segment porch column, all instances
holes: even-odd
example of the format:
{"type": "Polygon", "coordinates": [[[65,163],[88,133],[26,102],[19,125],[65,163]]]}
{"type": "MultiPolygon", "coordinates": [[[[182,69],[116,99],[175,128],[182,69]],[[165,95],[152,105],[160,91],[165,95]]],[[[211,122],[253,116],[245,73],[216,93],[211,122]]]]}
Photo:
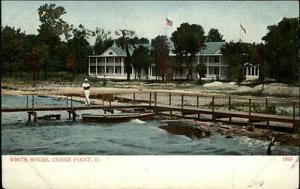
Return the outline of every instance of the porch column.
{"type": "Polygon", "coordinates": [[[259,67],[257,67],[257,76],[259,76],[259,67]]]}
{"type": "Polygon", "coordinates": [[[89,75],[91,75],[91,57],[89,57],[89,75]]]}
{"type": "Polygon", "coordinates": [[[95,56],[96,61],[96,65],[95,74],[96,78],[98,74],[97,69],[98,65],[97,67],[98,63],[97,65],[98,61],[97,63],[98,58],[96,57],[95,56]]]}
{"type": "Polygon", "coordinates": [[[115,74],[115,56],[114,58],[113,71],[114,76],[115,74]]]}
{"type": "Polygon", "coordinates": [[[209,74],[209,66],[206,67],[207,71],[207,77],[209,74]]]}
{"type": "Polygon", "coordinates": [[[125,58],[121,57],[121,74],[123,77],[124,73],[124,59],[125,58]]]}
{"type": "Polygon", "coordinates": [[[222,72],[221,67],[221,57],[219,55],[219,79],[221,79],[221,70],[222,72]]]}
{"type": "Polygon", "coordinates": [[[148,68],[148,80],[150,80],[151,74],[151,64],[148,68]]]}
{"type": "Polygon", "coordinates": [[[132,70],[131,68],[131,74],[132,72],[131,76],[132,74],[133,78],[135,78],[135,74],[133,66],[131,66],[132,70]]]}
{"type": "Polygon", "coordinates": [[[106,65],[107,57],[104,57],[104,76],[105,76],[107,72],[106,71],[106,65]]]}

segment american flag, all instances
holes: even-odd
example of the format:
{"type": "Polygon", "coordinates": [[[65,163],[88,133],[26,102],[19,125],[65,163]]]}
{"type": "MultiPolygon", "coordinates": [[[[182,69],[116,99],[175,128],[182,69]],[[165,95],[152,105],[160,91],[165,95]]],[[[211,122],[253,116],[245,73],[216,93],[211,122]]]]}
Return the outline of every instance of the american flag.
{"type": "Polygon", "coordinates": [[[246,30],[240,23],[240,26],[244,33],[246,34],[246,30]]]}
{"type": "Polygon", "coordinates": [[[173,21],[172,21],[167,18],[166,19],[166,25],[170,26],[171,28],[173,24],[173,21]]]}

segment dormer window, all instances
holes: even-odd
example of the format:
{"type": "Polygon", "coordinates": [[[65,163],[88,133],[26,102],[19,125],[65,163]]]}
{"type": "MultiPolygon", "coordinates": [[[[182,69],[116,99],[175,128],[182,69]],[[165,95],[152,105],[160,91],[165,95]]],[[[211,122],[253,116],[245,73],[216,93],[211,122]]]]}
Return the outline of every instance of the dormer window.
{"type": "Polygon", "coordinates": [[[113,53],[114,52],[109,52],[109,55],[112,55],[113,53]]]}

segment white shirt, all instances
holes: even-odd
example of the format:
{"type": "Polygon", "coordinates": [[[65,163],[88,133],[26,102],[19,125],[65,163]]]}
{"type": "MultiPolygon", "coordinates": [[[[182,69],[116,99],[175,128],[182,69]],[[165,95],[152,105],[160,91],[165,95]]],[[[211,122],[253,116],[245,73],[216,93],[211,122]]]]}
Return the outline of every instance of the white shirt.
{"type": "Polygon", "coordinates": [[[90,88],[90,84],[88,83],[83,83],[82,86],[84,89],[85,90],[89,90],[90,88]]]}

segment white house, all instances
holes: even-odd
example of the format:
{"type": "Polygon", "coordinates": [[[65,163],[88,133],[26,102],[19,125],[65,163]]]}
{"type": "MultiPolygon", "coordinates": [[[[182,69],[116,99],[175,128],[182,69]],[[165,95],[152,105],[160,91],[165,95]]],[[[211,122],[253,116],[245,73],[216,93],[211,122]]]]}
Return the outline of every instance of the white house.
{"type": "MultiPolygon", "coordinates": [[[[196,54],[195,60],[193,62],[193,78],[198,78],[199,76],[195,69],[196,67],[200,62],[205,64],[206,68],[206,74],[204,79],[210,80],[215,79],[213,80],[218,79],[223,80],[227,79],[227,69],[228,65],[226,64],[225,64],[223,56],[221,53],[221,47],[226,43],[224,42],[206,42],[205,44],[205,48],[196,54]]],[[[188,72],[187,67],[186,65],[182,65],[182,71],[181,75],[178,70],[173,77],[177,79],[180,78],[186,78],[188,72]]],[[[169,55],[174,57],[177,55],[173,53],[169,55]]]]}
{"type": "MultiPolygon", "coordinates": [[[[99,78],[120,79],[126,79],[127,77],[124,60],[126,56],[126,52],[119,47],[114,43],[112,47],[108,48],[105,52],[100,55],[94,55],[88,56],[88,72],[89,76],[99,78]]],[[[148,69],[148,75],[147,79],[156,79],[152,77],[152,71],[150,66],[148,69]]],[[[131,65],[131,79],[135,79],[135,74],[134,69],[131,65]]],[[[133,47],[129,47],[129,51],[132,56],[133,53],[133,47]]],[[[151,46],[148,44],[144,44],[142,45],[148,48],[151,46]]],[[[146,77],[145,73],[142,73],[142,77],[146,77]]]]}
{"type": "MultiPolygon", "coordinates": [[[[126,79],[127,77],[124,62],[127,53],[115,44],[113,46],[109,48],[103,53],[100,55],[94,55],[88,56],[88,72],[89,76],[98,78],[121,79],[126,79]]],[[[195,67],[201,62],[205,63],[207,70],[206,79],[219,79],[223,80],[227,78],[227,66],[224,61],[223,57],[220,50],[225,43],[226,42],[206,42],[205,44],[206,48],[197,53],[196,56],[195,61],[193,61],[193,74],[194,78],[198,78],[195,67]]],[[[148,69],[148,74],[142,72],[142,79],[148,79],[152,80],[158,78],[155,74],[155,64],[153,63],[148,69]]],[[[173,71],[173,79],[185,79],[187,74],[187,69],[186,65],[181,65],[181,73],[178,71],[173,71]]],[[[175,64],[175,59],[176,55],[173,53],[171,48],[171,52],[169,55],[171,60],[171,64],[175,64]]],[[[131,79],[135,79],[134,69],[131,65],[131,79]]],[[[148,44],[141,44],[149,49],[152,47],[148,44]]],[[[130,50],[130,54],[133,55],[133,49],[131,46],[130,50]]]]}

